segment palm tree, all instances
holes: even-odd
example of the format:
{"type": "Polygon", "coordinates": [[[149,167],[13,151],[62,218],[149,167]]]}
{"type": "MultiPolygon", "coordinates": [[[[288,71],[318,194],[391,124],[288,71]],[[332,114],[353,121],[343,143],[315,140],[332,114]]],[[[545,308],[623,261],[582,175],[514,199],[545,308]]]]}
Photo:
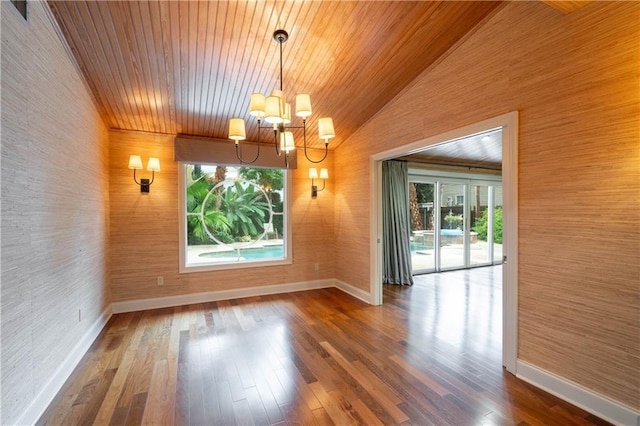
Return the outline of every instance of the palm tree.
{"type": "Polygon", "coordinates": [[[259,200],[263,195],[261,191],[256,191],[254,186],[251,184],[244,186],[239,182],[235,182],[233,186],[229,186],[225,191],[221,200],[221,210],[224,214],[233,236],[237,238],[245,236],[254,236],[258,234],[258,230],[268,218],[269,206],[269,202],[259,200]]]}
{"type": "Polygon", "coordinates": [[[423,230],[424,226],[420,215],[418,203],[418,197],[416,189],[416,184],[411,182],[409,185],[409,200],[410,208],[411,226],[411,230],[423,230]]]}
{"type": "Polygon", "coordinates": [[[187,198],[186,202],[187,218],[187,232],[189,245],[200,244],[210,244],[216,242],[210,237],[209,233],[216,235],[217,232],[227,232],[231,229],[228,222],[223,212],[218,209],[208,208],[206,207],[219,203],[220,195],[213,193],[207,197],[214,183],[208,181],[205,175],[201,175],[195,179],[192,177],[196,170],[190,169],[194,166],[188,166],[187,178],[187,198]],[[203,204],[206,198],[207,204],[203,210],[203,204]]]}

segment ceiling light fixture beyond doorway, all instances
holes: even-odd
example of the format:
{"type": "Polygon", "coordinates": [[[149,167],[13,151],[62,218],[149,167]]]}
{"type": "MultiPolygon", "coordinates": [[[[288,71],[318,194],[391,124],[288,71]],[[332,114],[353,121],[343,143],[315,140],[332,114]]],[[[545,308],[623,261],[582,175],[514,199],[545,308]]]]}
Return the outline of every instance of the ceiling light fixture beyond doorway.
{"type": "Polygon", "coordinates": [[[310,97],[308,94],[300,94],[295,97],[295,115],[302,119],[302,126],[288,126],[291,122],[291,105],[286,102],[286,97],[283,91],[283,71],[282,60],[283,44],[288,40],[288,33],[282,29],[278,29],[273,34],[273,38],[280,46],[280,88],[272,91],[269,97],[258,92],[251,95],[249,113],[258,120],[258,143],[256,157],[248,161],[243,159],[239,142],[246,139],[245,124],[243,118],[231,118],[229,124],[229,138],[235,141],[236,156],[241,163],[249,164],[255,162],[260,154],[260,134],[262,129],[271,129],[274,134],[274,142],[276,153],[279,157],[284,151],[285,167],[289,168],[289,153],[295,149],[293,134],[289,129],[303,129],[304,141],[304,153],[307,160],[313,163],[321,163],[328,155],[328,140],[335,137],[335,133],[332,118],[328,117],[323,117],[318,120],[319,137],[325,141],[325,155],[319,160],[313,160],[307,155],[306,120],[312,113],[310,97]],[[270,124],[269,126],[260,126],[263,120],[270,124]]]}

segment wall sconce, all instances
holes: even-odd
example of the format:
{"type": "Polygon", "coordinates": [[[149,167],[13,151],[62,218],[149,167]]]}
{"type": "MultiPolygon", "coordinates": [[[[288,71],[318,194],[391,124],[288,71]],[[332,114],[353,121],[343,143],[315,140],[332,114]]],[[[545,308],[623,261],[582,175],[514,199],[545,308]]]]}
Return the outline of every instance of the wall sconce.
{"type": "Polygon", "coordinates": [[[328,172],[327,168],[321,168],[319,178],[323,180],[323,185],[321,189],[318,189],[313,180],[318,178],[318,172],[316,168],[309,168],[309,177],[312,181],[311,192],[312,198],[316,198],[318,192],[323,191],[325,188],[326,179],[328,179],[328,172]]]}
{"type": "Polygon", "coordinates": [[[129,169],[134,169],[134,180],[140,187],[140,193],[149,193],[150,185],[154,182],[155,172],[160,172],[160,164],[159,159],[154,157],[150,157],[148,161],[147,168],[148,171],[152,171],[152,176],[151,180],[141,178],[139,183],[136,177],[136,170],[143,168],[142,163],[141,156],[137,155],[131,155],[129,161],[129,169]]]}

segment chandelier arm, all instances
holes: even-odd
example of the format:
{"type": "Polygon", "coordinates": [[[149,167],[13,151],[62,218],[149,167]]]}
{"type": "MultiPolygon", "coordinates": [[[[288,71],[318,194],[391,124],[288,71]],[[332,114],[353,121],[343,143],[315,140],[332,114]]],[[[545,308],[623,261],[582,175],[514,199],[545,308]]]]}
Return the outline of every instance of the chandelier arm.
{"type": "Polygon", "coordinates": [[[150,186],[154,181],[155,177],[155,171],[152,171],[152,178],[150,182],[149,183],[150,186]]]}
{"type": "Polygon", "coordinates": [[[241,148],[239,148],[239,144],[236,144],[235,147],[236,155],[239,161],[243,164],[251,164],[255,162],[258,159],[260,150],[260,144],[258,144],[257,152],[255,157],[252,161],[247,161],[243,160],[241,150],[241,148]]]}
{"type": "Polygon", "coordinates": [[[304,154],[307,160],[312,163],[320,163],[325,160],[328,154],[328,143],[325,143],[325,151],[323,156],[320,160],[316,160],[318,161],[312,159],[308,156],[307,152],[306,139],[304,142],[304,154]]]}
{"type": "Polygon", "coordinates": [[[257,161],[258,158],[260,153],[260,125],[261,121],[259,117],[257,120],[258,122],[258,135],[257,152],[255,158],[251,161],[244,161],[242,158],[241,148],[239,148],[239,143],[236,143],[235,147],[236,155],[239,161],[244,164],[251,164],[257,161]]]}
{"type": "Polygon", "coordinates": [[[307,160],[312,163],[320,163],[326,159],[328,152],[328,142],[325,142],[325,152],[323,157],[319,160],[313,160],[309,157],[307,153],[306,132],[306,121],[307,120],[303,119],[303,138],[304,150],[304,154],[307,160]]]}
{"type": "Polygon", "coordinates": [[[274,134],[274,143],[277,156],[280,157],[281,153],[281,151],[278,142],[278,130],[275,129],[273,130],[274,134]]]}

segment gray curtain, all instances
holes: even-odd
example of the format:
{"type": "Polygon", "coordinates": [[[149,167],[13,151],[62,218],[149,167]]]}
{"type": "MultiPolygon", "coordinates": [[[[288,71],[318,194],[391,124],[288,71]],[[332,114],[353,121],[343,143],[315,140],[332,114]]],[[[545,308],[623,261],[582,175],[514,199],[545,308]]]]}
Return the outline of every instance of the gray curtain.
{"type": "Polygon", "coordinates": [[[413,285],[410,245],[409,191],[408,186],[408,170],[407,163],[402,161],[384,161],[382,165],[382,202],[383,224],[383,283],[401,285],[413,285]]]}

